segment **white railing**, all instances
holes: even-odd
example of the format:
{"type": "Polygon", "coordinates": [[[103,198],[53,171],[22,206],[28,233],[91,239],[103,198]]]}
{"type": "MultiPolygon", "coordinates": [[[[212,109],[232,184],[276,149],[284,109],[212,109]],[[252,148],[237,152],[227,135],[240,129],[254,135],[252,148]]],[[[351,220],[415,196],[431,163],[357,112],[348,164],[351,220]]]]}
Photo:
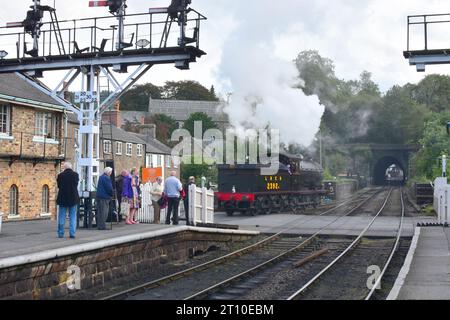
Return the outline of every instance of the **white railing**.
{"type": "Polygon", "coordinates": [[[214,223],[214,192],[205,188],[199,188],[192,184],[189,188],[189,216],[192,224],[196,225],[199,223],[214,223]]]}
{"type": "MultiPolygon", "coordinates": [[[[194,185],[191,185],[189,191],[189,218],[191,225],[195,225],[199,223],[214,223],[214,192],[205,188],[199,188],[194,185]]],[[[152,187],[152,183],[148,183],[141,186],[142,197],[141,206],[137,213],[137,220],[142,223],[154,223],[154,209],[152,204],[150,191],[152,187]]],[[[185,217],[183,201],[180,201],[178,217],[185,217]]],[[[160,215],[160,223],[164,225],[166,216],[166,209],[162,209],[160,215]]]]}
{"type": "Polygon", "coordinates": [[[437,178],[435,182],[434,195],[434,208],[438,215],[439,223],[446,224],[450,223],[450,185],[447,184],[447,178],[437,178]]]}

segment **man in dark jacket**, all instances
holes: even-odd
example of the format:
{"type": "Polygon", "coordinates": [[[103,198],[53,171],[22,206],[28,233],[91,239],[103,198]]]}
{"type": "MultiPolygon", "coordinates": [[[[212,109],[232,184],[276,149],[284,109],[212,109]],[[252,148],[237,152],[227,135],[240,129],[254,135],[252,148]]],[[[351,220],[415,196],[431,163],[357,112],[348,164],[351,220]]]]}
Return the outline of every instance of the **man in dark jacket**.
{"type": "Polygon", "coordinates": [[[121,175],[118,176],[115,181],[116,186],[116,190],[118,203],[118,219],[120,223],[122,220],[121,210],[122,194],[123,190],[124,178],[125,177],[129,174],[128,173],[126,170],[123,170],[121,174],[121,175]]]}
{"type": "Polygon", "coordinates": [[[79,174],[73,171],[71,163],[65,161],[64,166],[64,171],[57,176],[57,185],[59,190],[57,198],[57,203],[59,207],[58,218],[58,228],[57,233],[59,238],[64,238],[64,233],[66,216],[66,212],[69,211],[70,227],[70,238],[75,238],[77,220],[77,209],[79,202],[78,186],[79,180],[79,174]]]}
{"type": "Polygon", "coordinates": [[[192,177],[189,177],[188,183],[184,185],[184,194],[185,196],[183,200],[184,204],[185,213],[186,221],[186,225],[191,225],[189,217],[189,189],[191,185],[195,184],[195,177],[191,176],[192,177]]]}
{"type": "Polygon", "coordinates": [[[105,224],[109,210],[110,203],[113,196],[113,189],[112,182],[110,177],[112,173],[112,168],[108,167],[104,169],[104,174],[99,178],[98,182],[96,195],[97,207],[97,216],[96,214],[97,228],[100,230],[106,230],[106,224],[105,224]]]}

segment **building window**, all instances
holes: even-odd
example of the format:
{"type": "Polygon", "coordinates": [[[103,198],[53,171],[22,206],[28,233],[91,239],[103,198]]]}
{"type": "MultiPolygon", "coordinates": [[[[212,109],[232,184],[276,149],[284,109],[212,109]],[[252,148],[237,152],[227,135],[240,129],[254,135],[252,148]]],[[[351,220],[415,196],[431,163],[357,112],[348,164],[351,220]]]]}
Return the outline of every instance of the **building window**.
{"type": "Polygon", "coordinates": [[[137,144],[137,152],[136,150],[137,156],[142,156],[143,152],[142,153],[143,145],[139,144],[137,144]]]}
{"type": "Polygon", "coordinates": [[[35,119],[35,135],[39,137],[45,137],[51,139],[57,140],[58,134],[58,129],[59,123],[57,115],[53,113],[36,112],[35,119]]]}
{"type": "Polygon", "coordinates": [[[157,168],[163,167],[162,166],[162,160],[163,162],[162,157],[164,156],[160,155],[157,155],[157,168]]]}
{"type": "Polygon", "coordinates": [[[49,191],[49,187],[48,185],[44,185],[42,191],[42,213],[44,214],[48,214],[50,210],[49,191]]]}
{"type": "Polygon", "coordinates": [[[9,191],[9,215],[12,216],[16,216],[20,213],[18,211],[19,197],[18,188],[16,185],[12,185],[9,191]]]}
{"type": "Polygon", "coordinates": [[[180,163],[180,157],[176,156],[175,156],[173,158],[173,166],[174,168],[178,168],[180,163]]]}
{"type": "Polygon", "coordinates": [[[122,152],[123,146],[122,142],[116,142],[116,154],[118,155],[122,155],[122,152]]]}
{"type": "Polygon", "coordinates": [[[153,156],[154,155],[148,154],[146,156],[146,167],[149,168],[153,168],[153,156]]]}
{"type": "Polygon", "coordinates": [[[132,154],[132,145],[131,143],[127,143],[126,146],[126,154],[127,156],[131,156],[132,154]]]}
{"type": "Polygon", "coordinates": [[[103,142],[104,154],[111,154],[111,152],[112,144],[110,140],[104,140],[103,142]]]}
{"type": "Polygon", "coordinates": [[[11,109],[10,105],[0,105],[0,134],[9,135],[11,135],[11,109]]]}
{"type": "Polygon", "coordinates": [[[167,168],[171,168],[171,157],[168,155],[166,155],[165,158],[166,166],[167,168]]]}

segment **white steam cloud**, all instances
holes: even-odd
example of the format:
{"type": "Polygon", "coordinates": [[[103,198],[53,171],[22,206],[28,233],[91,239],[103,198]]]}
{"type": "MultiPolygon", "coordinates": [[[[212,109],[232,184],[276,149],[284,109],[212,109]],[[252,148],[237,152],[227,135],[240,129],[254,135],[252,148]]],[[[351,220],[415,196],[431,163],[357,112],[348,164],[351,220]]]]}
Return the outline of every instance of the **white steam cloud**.
{"type": "MultiPolygon", "coordinates": [[[[268,125],[273,129],[279,129],[281,134],[281,141],[285,143],[296,143],[306,146],[310,145],[318,132],[325,106],[320,105],[318,96],[306,96],[300,89],[296,88],[301,81],[298,77],[298,72],[292,60],[285,60],[276,54],[276,41],[272,34],[264,31],[262,22],[266,20],[265,11],[242,12],[243,8],[235,8],[240,14],[231,36],[225,41],[219,75],[222,80],[232,93],[229,105],[223,110],[228,114],[231,123],[238,131],[249,128],[263,129],[268,125]],[[245,13],[251,14],[252,18],[245,20],[245,13]]],[[[299,46],[298,52],[307,49],[299,46]]]]}

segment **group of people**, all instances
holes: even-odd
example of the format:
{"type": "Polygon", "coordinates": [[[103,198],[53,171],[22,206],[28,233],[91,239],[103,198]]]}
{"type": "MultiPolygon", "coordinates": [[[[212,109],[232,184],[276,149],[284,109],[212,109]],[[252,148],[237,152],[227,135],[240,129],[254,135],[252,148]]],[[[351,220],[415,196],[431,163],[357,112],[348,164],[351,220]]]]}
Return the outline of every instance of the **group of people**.
{"type": "MultiPolygon", "coordinates": [[[[176,171],[170,173],[170,177],[164,182],[162,177],[157,177],[150,190],[152,205],[154,209],[154,223],[159,224],[160,220],[161,209],[167,208],[165,223],[169,226],[172,220],[173,225],[178,225],[179,221],[178,210],[180,201],[183,201],[185,210],[186,220],[186,224],[190,226],[189,211],[189,199],[188,194],[190,185],[195,184],[195,177],[190,177],[187,183],[183,186],[181,182],[176,176],[176,171]]],[[[70,227],[69,228],[70,237],[75,238],[77,219],[77,209],[79,202],[78,188],[79,178],[78,173],[74,172],[70,163],[66,162],[64,165],[64,171],[58,175],[57,182],[59,193],[58,191],[57,203],[59,207],[58,214],[58,228],[57,233],[59,238],[64,238],[64,233],[65,221],[67,212],[69,212],[70,227]]],[[[134,167],[130,172],[123,170],[121,174],[115,181],[116,193],[119,206],[118,210],[120,222],[124,216],[126,225],[133,225],[139,223],[136,218],[137,212],[141,206],[142,192],[140,188],[141,183],[138,170],[134,167]]],[[[97,187],[96,197],[97,209],[96,217],[97,227],[100,230],[106,230],[106,222],[111,211],[111,206],[114,195],[113,183],[111,176],[113,172],[113,168],[107,167],[104,171],[103,175],[99,177],[97,187]]]]}

